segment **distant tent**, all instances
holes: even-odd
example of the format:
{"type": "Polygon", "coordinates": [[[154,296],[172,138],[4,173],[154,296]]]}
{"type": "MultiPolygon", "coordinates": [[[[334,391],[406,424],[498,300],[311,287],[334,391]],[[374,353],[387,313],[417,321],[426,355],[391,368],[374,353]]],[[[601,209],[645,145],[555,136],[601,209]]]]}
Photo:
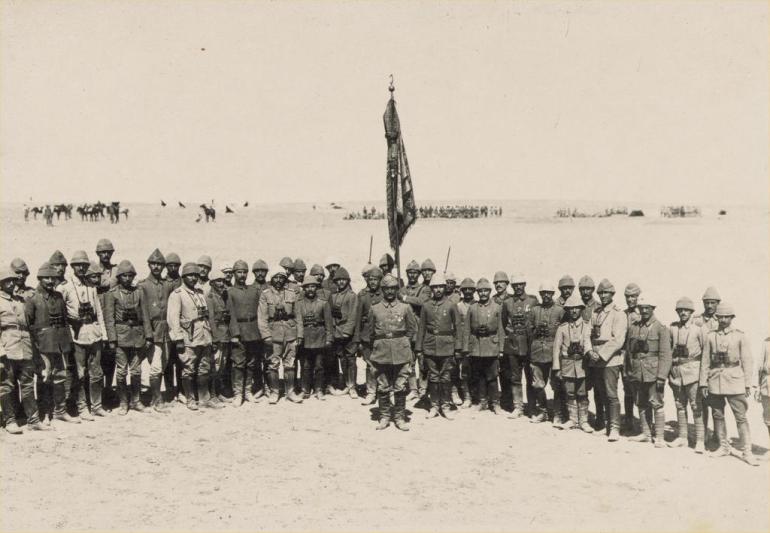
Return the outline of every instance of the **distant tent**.
{"type": "Polygon", "coordinates": [[[629,214],[630,217],[643,217],[644,215],[643,211],[641,210],[632,210],[629,214]]]}
{"type": "Polygon", "coordinates": [[[727,211],[723,209],[719,211],[719,215],[726,215],[727,213],[727,211]]]}

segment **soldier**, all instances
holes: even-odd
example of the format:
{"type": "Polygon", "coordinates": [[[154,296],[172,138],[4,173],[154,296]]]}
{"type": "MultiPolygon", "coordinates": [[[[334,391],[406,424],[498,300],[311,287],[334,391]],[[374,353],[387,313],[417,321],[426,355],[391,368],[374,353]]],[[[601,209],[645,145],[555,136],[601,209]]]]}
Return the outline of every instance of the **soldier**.
{"type": "MultiPolygon", "coordinates": [[[[702,297],[702,301],[704,309],[702,313],[696,314],[693,318],[693,323],[697,326],[705,329],[704,336],[710,332],[718,330],[719,324],[715,312],[721,300],[718,290],[714,286],[709,286],[705,291],[702,297]]],[[[711,447],[716,446],[717,437],[716,433],[709,432],[709,425],[710,411],[708,402],[704,402],[703,409],[704,430],[705,432],[707,445],[711,447]]]]}
{"type": "Polygon", "coordinates": [[[628,439],[637,442],[649,442],[653,440],[652,431],[653,411],[654,409],[655,447],[660,448],[665,447],[664,435],[665,425],[665,417],[663,397],[667,378],[671,367],[671,343],[669,330],[658,321],[654,314],[655,305],[641,295],[637,302],[640,319],[630,324],[628,328],[625,363],[634,394],[635,400],[640,416],[642,433],[628,439]]]}
{"type": "MultiPolygon", "coordinates": [[[[97,288],[100,300],[100,305],[104,311],[105,305],[105,296],[107,292],[117,284],[116,271],[117,265],[113,264],[111,260],[115,250],[113,245],[110,240],[102,238],[98,241],[95,249],[102,271],[100,282],[97,288]]],[[[115,355],[115,351],[108,342],[102,343],[101,362],[102,368],[105,380],[103,399],[104,404],[114,405],[115,395],[112,385],[114,378],[116,364],[115,355]]]]}
{"type": "Polygon", "coordinates": [[[508,286],[510,282],[508,274],[503,271],[497,271],[494,275],[493,282],[495,293],[492,297],[495,303],[502,305],[504,301],[508,298],[509,294],[507,291],[508,286]]]}
{"type": "Polygon", "coordinates": [[[721,301],[714,313],[718,321],[718,329],[707,333],[700,370],[699,383],[701,393],[713,411],[714,428],[719,440],[719,447],[711,456],[718,457],[730,455],[724,415],[725,403],[729,404],[735,419],[743,450],[742,458],[748,465],[759,466],[752,452],[752,443],[749,424],[746,417],[748,406],[747,398],[751,396],[752,388],[756,393],[756,387],[752,383],[754,376],[752,368],[752,358],[747,339],[742,331],[731,326],[735,314],[732,307],[721,301]]]}
{"type": "Polygon", "coordinates": [[[297,395],[294,391],[295,378],[294,369],[297,339],[303,337],[302,324],[296,320],[296,310],[297,296],[295,292],[285,288],[287,277],[284,271],[279,271],[272,274],[270,286],[261,292],[259,302],[257,317],[259,332],[266,345],[271,347],[268,364],[267,380],[270,387],[269,404],[276,404],[279,399],[279,368],[283,363],[285,387],[285,392],[287,400],[298,403],[302,403],[302,397],[297,395]]]}
{"type": "Polygon", "coordinates": [[[96,288],[99,282],[100,273],[90,268],[90,262],[85,251],[76,251],[70,261],[74,274],[71,280],[59,287],[67,309],[67,316],[74,345],[74,354],[68,365],[71,384],[70,393],[75,397],[80,418],[84,420],[93,421],[95,416],[107,416],[102,406],[103,373],[101,367],[101,343],[107,341],[107,334],[103,315],[96,288]],[[88,389],[91,401],[91,413],[86,401],[86,389],[88,389]],[[89,280],[89,271],[94,277],[94,285],[89,280]]]}
{"type": "Polygon", "coordinates": [[[574,291],[575,286],[575,282],[571,276],[565,274],[558,282],[558,287],[560,295],[556,300],[556,304],[563,307],[574,291]]]}
{"type": "Polygon", "coordinates": [[[759,368],[758,377],[759,388],[755,394],[755,400],[762,403],[763,410],[763,420],[767,428],[770,436],[770,386],[768,377],[770,376],[770,338],[766,338],[763,344],[763,355],[762,362],[759,368]]]}
{"type": "MultiPolygon", "coordinates": [[[[210,392],[211,402],[215,404],[229,403],[233,401],[224,395],[224,378],[228,370],[231,357],[233,342],[234,338],[230,330],[231,320],[231,312],[229,302],[229,292],[226,286],[226,274],[224,268],[210,272],[209,279],[210,290],[206,300],[209,311],[209,319],[211,327],[212,343],[212,351],[210,365],[210,392]]],[[[247,268],[245,264],[239,265],[245,274],[247,268]]]]}
{"type": "Polygon", "coordinates": [[[446,284],[445,295],[452,303],[457,304],[462,300],[462,296],[460,291],[457,286],[457,279],[455,275],[451,272],[445,272],[444,277],[446,284]]]}
{"type": "Polygon", "coordinates": [[[57,286],[58,286],[65,282],[65,272],[68,265],[67,261],[65,257],[61,251],[57,250],[52,254],[49,260],[49,265],[56,271],[57,275],[57,286]]]}
{"type": "Polygon", "coordinates": [[[167,318],[170,339],[176,344],[176,349],[183,367],[181,384],[190,410],[196,410],[200,408],[222,408],[221,404],[211,403],[209,392],[209,383],[212,343],[212,338],[208,307],[202,289],[198,288],[199,278],[199,268],[197,264],[189,262],[182,267],[182,286],[174,290],[169,297],[167,307],[167,318]],[[196,402],[193,387],[193,379],[197,382],[198,402],[196,402]]]}
{"type": "MultiPolygon", "coordinates": [[[[254,357],[254,387],[256,391],[252,397],[254,401],[266,395],[268,387],[265,381],[265,377],[267,368],[267,358],[272,351],[272,347],[267,345],[260,337],[255,346],[254,357]]],[[[252,270],[255,279],[251,285],[254,287],[257,292],[256,296],[258,305],[260,293],[270,285],[266,282],[266,278],[269,268],[266,262],[261,259],[257,259],[252,265],[252,270]]]]}
{"type": "Polygon", "coordinates": [[[27,419],[27,427],[32,430],[47,430],[51,428],[40,423],[34,392],[34,380],[35,368],[30,331],[25,313],[25,303],[23,297],[17,293],[17,274],[12,270],[1,270],[0,275],[0,370],[0,407],[6,420],[5,430],[11,434],[19,434],[23,432],[15,420],[16,407],[13,401],[13,396],[19,388],[21,392],[21,404],[27,419]]]}
{"type": "Polygon", "coordinates": [[[420,269],[423,280],[423,284],[426,288],[426,294],[425,301],[430,300],[430,296],[431,292],[430,287],[430,281],[432,277],[436,272],[436,268],[432,260],[429,258],[425,259],[421,265],[420,269]]]}
{"type": "Polygon", "coordinates": [[[11,262],[10,266],[12,271],[16,274],[16,294],[20,296],[24,299],[31,297],[35,292],[34,288],[27,286],[26,281],[29,275],[29,270],[24,260],[20,258],[14,258],[11,262]]]}
{"type": "MultiPolygon", "coordinates": [[[[229,289],[227,302],[230,316],[230,335],[234,340],[231,353],[232,367],[233,400],[234,406],[238,407],[244,402],[260,402],[265,395],[263,374],[264,356],[259,329],[257,321],[259,300],[262,289],[257,281],[250,285],[246,285],[248,266],[244,260],[237,260],[234,265],[234,285],[229,289]]],[[[259,268],[261,278],[266,272],[267,268],[259,268]]],[[[255,266],[267,266],[255,263],[255,266]]]]}
{"type": "Polygon", "coordinates": [[[513,279],[513,294],[504,300],[501,311],[503,330],[505,335],[503,368],[501,379],[513,399],[513,410],[508,418],[517,419],[524,415],[522,383],[522,371],[525,375],[528,401],[530,408],[534,408],[534,391],[532,391],[532,375],[529,366],[529,352],[532,329],[532,309],[538,302],[535,297],[525,293],[526,282],[522,275],[518,274],[513,279]]]}
{"type": "Polygon", "coordinates": [[[567,399],[568,417],[557,429],[570,429],[577,427],[587,433],[593,433],[593,429],[588,422],[588,400],[586,386],[585,356],[592,348],[590,337],[591,328],[586,321],[581,318],[585,305],[578,294],[572,294],[565,303],[565,320],[557,329],[553,347],[553,367],[556,376],[563,384],[567,399]]]}
{"type": "Polygon", "coordinates": [[[66,305],[62,296],[55,288],[58,274],[47,262],[42,264],[37,274],[39,284],[33,296],[25,301],[25,316],[33,343],[33,352],[39,354],[42,366],[39,377],[40,390],[38,394],[40,418],[45,421],[47,415],[51,415],[53,419],[74,423],[80,423],[79,417],[72,417],[66,412],[67,382],[66,362],[72,351],[72,341],[71,334],[66,322],[67,316],[66,305]]]}
{"type": "MultiPolygon", "coordinates": [[[[420,274],[420,266],[415,260],[411,260],[406,267],[407,283],[405,287],[400,288],[401,299],[412,307],[413,312],[416,318],[420,315],[421,307],[430,297],[430,292],[429,287],[418,282],[420,274]]],[[[424,373],[424,368],[422,360],[418,359],[412,366],[408,379],[408,392],[407,401],[413,401],[418,400],[424,395],[424,391],[420,387],[423,383],[418,384],[416,369],[419,365],[422,376],[424,373]]]]}
{"type": "Polygon", "coordinates": [[[311,268],[309,274],[311,276],[318,281],[319,285],[316,294],[319,299],[326,301],[328,301],[332,293],[323,287],[323,283],[325,278],[325,272],[323,267],[318,264],[314,264],[311,268]]]}
{"type": "Polygon", "coordinates": [[[165,255],[166,279],[171,283],[171,289],[174,290],[182,285],[182,281],[178,271],[181,266],[181,260],[177,253],[172,252],[165,255]]]}
{"type": "MultiPolygon", "coordinates": [[[[622,379],[624,394],[624,418],[622,428],[632,433],[634,429],[634,398],[631,384],[625,371],[625,364],[622,367],[622,379]]],[[[626,308],[624,311],[627,319],[627,323],[630,324],[640,318],[637,309],[637,301],[642,289],[635,283],[629,283],[624,290],[624,295],[626,303],[626,308]]],[[[626,355],[624,346],[622,359],[625,361],[626,355]]]]}
{"type": "Polygon", "coordinates": [[[371,361],[375,369],[380,420],[376,429],[383,430],[389,426],[392,418],[398,430],[409,431],[406,419],[406,395],[405,386],[414,357],[411,347],[417,333],[417,320],[409,305],[396,299],[399,289],[398,279],[387,274],[382,281],[383,300],[371,306],[367,323],[371,325],[367,332],[370,338],[363,338],[364,342],[372,346],[371,361]],[[391,393],[393,394],[395,406],[391,406],[391,393]]]}
{"type": "MultiPolygon", "coordinates": [[[[553,301],[555,290],[551,282],[543,282],[538,289],[541,301],[532,308],[532,317],[533,331],[530,352],[530,363],[532,375],[532,384],[535,391],[534,398],[535,402],[534,415],[529,421],[536,423],[543,422],[548,419],[547,408],[547,399],[545,389],[551,374],[553,355],[553,344],[557,329],[564,315],[564,309],[553,301]]],[[[552,388],[554,392],[554,424],[562,424],[562,399],[560,385],[552,382],[552,388]]]]}
{"type": "Polygon", "coordinates": [[[350,277],[345,267],[340,267],[335,271],[334,280],[337,287],[337,292],[331,295],[330,303],[334,329],[332,350],[341,368],[344,381],[344,386],[333,393],[337,395],[347,394],[355,400],[359,397],[356,390],[356,362],[357,344],[355,336],[358,303],[356,294],[350,288],[350,277]]]}
{"type": "Polygon", "coordinates": [[[393,268],[395,267],[395,261],[393,257],[389,253],[385,253],[380,259],[378,265],[384,277],[387,273],[392,275],[393,268]]]}
{"type": "Polygon", "coordinates": [[[324,360],[332,344],[334,325],[332,320],[331,309],[327,302],[318,298],[317,293],[320,283],[313,275],[303,279],[302,283],[304,296],[297,304],[297,319],[302,325],[303,336],[297,339],[298,349],[301,362],[301,384],[304,400],[311,396],[311,377],[317,399],[324,400],[324,360]]]}
{"type": "Polygon", "coordinates": [[[615,292],[614,285],[605,278],[599,283],[598,294],[601,303],[595,309],[590,321],[592,349],[588,353],[588,375],[594,386],[594,398],[596,410],[595,430],[600,431],[609,426],[608,439],[611,443],[619,439],[620,423],[620,407],[617,389],[624,358],[623,351],[628,324],[627,317],[620,308],[612,303],[615,292]]]}
{"type": "Polygon", "coordinates": [[[268,287],[269,285],[266,280],[266,276],[269,270],[267,263],[261,259],[257,259],[252,266],[252,272],[254,275],[254,282],[252,283],[260,292],[268,287]]]}
{"type": "Polygon", "coordinates": [[[298,287],[298,294],[302,294],[302,284],[304,280],[307,270],[306,263],[300,258],[298,258],[293,261],[292,270],[293,278],[298,287]]]}
{"type": "MultiPolygon", "coordinates": [[[[172,283],[162,278],[162,273],[166,263],[166,259],[157,247],[148,258],[149,275],[137,284],[137,288],[142,290],[142,297],[148,309],[150,327],[152,334],[153,344],[146,350],[146,357],[150,365],[150,388],[152,396],[151,406],[154,411],[162,413],[166,411],[161,395],[161,384],[168,361],[169,344],[167,314],[167,304],[168,298],[173,289],[172,283]]],[[[170,389],[170,384],[167,380],[165,388],[170,389]]]]}
{"type": "Polygon", "coordinates": [[[434,418],[441,414],[449,420],[455,419],[451,409],[451,376],[455,361],[455,356],[463,350],[461,323],[457,307],[444,295],[446,284],[441,274],[431,277],[430,286],[432,293],[431,301],[422,306],[419,323],[415,350],[417,354],[424,354],[428,377],[428,392],[430,403],[430,409],[426,418],[434,418]]]}
{"type": "Polygon", "coordinates": [[[140,400],[141,386],[141,363],[153,345],[153,333],[147,304],[142,292],[132,285],[137,272],[129,260],[120,261],[117,271],[118,285],[106,293],[104,310],[107,338],[111,346],[116,352],[116,372],[118,392],[120,399],[120,415],[128,414],[129,407],[129,394],[126,384],[126,377],[130,376],[131,401],[130,408],[139,412],[147,412],[140,400]]]}
{"type": "Polygon", "coordinates": [[[694,312],[694,304],[690,298],[684,297],[678,300],[676,304],[676,310],[679,320],[670,324],[670,333],[672,345],[672,365],[669,377],[669,384],[672,389],[677,412],[678,438],[667,444],[671,447],[679,447],[688,446],[688,425],[687,408],[688,402],[692,411],[696,435],[695,453],[702,454],[705,450],[705,435],[702,414],[703,397],[698,392],[698,385],[703,347],[706,335],[702,328],[694,325],[691,319],[694,312]]]}
{"type": "MultiPolygon", "coordinates": [[[[460,404],[461,408],[470,408],[472,404],[470,388],[470,365],[468,355],[462,351],[456,358],[452,379],[455,385],[462,393],[462,400],[460,404]]],[[[461,281],[460,288],[462,299],[456,304],[460,323],[459,330],[464,332],[464,323],[467,318],[467,314],[470,307],[474,302],[475,294],[475,282],[470,278],[466,278],[461,281]]],[[[455,400],[455,404],[459,403],[455,400]]]]}
{"type": "Polygon", "coordinates": [[[229,263],[222,263],[220,266],[220,270],[223,275],[224,288],[226,289],[232,286],[233,282],[234,272],[233,268],[233,264],[228,262],[229,263]]]}
{"type": "Polygon", "coordinates": [[[213,267],[213,262],[210,256],[206,255],[201,255],[197,261],[197,265],[199,269],[199,287],[203,290],[204,296],[208,294],[210,287],[208,284],[209,278],[209,274],[213,267]]]}
{"type": "Polygon", "coordinates": [[[283,268],[285,272],[287,279],[287,288],[291,284],[292,280],[294,262],[293,259],[287,256],[282,258],[279,262],[279,266],[283,268]]]}
{"type": "Polygon", "coordinates": [[[476,290],[479,300],[470,305],[463,324],[463,352],[469,355],[472,380],[476,384],[478,397],[478,411],[483,411],[489,408],[494,414],[499,414],[500,407],[499,390],[497,380],[499,369],[499,361],[503,356],[503,349],[505,338],[502,320],[502,307],[490,299],[492,286],[486,278],[482,278],[477,281],[476,290]]]}
{"type": "Polygon", "coordinates": [[[336,271],[340,266],[339,260],[332,258],[327,258],[325,262],[325,267],[330,275],[321,281],[322,287],[324,289],[330,294],[334,294],[337,290],[337,286],[334,282],[334,275],[336,271]]]}
{"type": "Polygon", "coordinates": [[[369,265],[366,274],[366,287],[357,293],[357,305],[358,303],[356,330],[354,336],[354,340],[359,346],[361,354],[366,364],[366,396],[361,405],[372,405],[377,401],[376,388],[375,369],[371,362],[371,346],[363,341],[372,337],[367,331],[371,326],[368,322],[370,308],[374,304],[382,300],[382,293],[380,287],[383,275],[381,269],[373,265],[369,265]]]}
{"type": "MultiPolygon", "coordinates": [[[[181,381],[183,364],[181,362],[176,351],[176,344],[169,339],[167,343],[167,358],[163,378],[166,394],[166,401],[169,402],[176,400],[182,403],[187,403],[181,390],[181,381]]],[[[181,286],[182,281],[179,271],[181,264],[181,260],[178,254],[173,252],[165,254],[166,283],[169,285],[169,293],[181,286]]]]}
{"type": "Polygon", "coordinates": [[[583,311],[583,319],[589,323],[593,315],[594,309],[600,304],[593,297],[595,289],[595,284],[591,277],[585,275],[580,280],[578,286],[579,293],[585,307],[583,311]]]}

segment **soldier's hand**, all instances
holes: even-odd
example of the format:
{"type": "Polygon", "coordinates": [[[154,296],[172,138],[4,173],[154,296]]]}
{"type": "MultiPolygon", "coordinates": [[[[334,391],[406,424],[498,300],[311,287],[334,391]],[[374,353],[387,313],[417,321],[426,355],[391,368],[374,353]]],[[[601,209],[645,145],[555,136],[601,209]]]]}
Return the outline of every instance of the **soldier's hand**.
{"type": "Polygon", "coordinates": [[[708,398],[709,393],[708,392],[708,387],[704,386],[702,387],[700,387],[700,392],[701,394],[704,399],[708,398]]]}
{"type": "Polygon", "coordinates": [[[660,394],[664,393],[665,389],[665,380],[663,380],[657,379],[655,387],[656,387],[656,391],[660,394]]]}
{"type": "Polygon", "coordinates": [[[497,357],[499,358],[497,359],[502,359],[504,357],[504,353],[502,352],[503,351],[499,352],[497,357]]]}

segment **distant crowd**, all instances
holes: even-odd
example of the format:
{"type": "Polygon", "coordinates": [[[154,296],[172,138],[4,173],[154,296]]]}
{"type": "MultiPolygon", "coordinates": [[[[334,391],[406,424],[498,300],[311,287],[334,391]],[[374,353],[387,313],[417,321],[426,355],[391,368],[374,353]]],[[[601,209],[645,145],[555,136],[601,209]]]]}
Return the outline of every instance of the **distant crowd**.
{"type": "Polygon", "coordinates": [[[476,205],[438,205],[436,206],[422,206],[418,208],[418,216],[421,218],[462,218],[467,219],[471,218],[494,217],[498,217],[502,215],[503,211],[502,207],[498,206],[476,205]]]}
{"type": "Polygon", "coordinates": [[[29,222],[31,214],[34,221],[41,215],[47,226],[53,226],[54,215],[58,222],[63,214],[65,220],[69,220],[73,218],[73,210],[77,212],[80,217],[81,221],[97,222],[109,218],[110,223],[118,223],[122,214],[127,221],[129,212],[128,208],[121,209],[120,202],[112,202],[108,205],[100,201],[93,204],[86,203],[82,204],[75,208],[73,204],[59,204],[40,206],[24,206],[24,218],[25,222],[29,222]]]}

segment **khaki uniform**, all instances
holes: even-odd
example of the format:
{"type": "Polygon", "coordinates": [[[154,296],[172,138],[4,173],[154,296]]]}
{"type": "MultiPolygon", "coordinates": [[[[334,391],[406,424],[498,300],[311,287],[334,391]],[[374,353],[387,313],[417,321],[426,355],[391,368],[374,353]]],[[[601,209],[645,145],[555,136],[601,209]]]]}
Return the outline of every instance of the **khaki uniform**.
{"type": "MultiPolygon", "coordinates": [[[[151,275],[138,283],[137,287],[142,291],[148,310],[153,340],[153,345],[147,352],[147,357],[150,364],[150,374],[151,388],[155,389],[154,394],[159,395],[161,379],[168,363],[169,353],[169,341],[167,317],[167,305],[169,296],[173,290],[172,283],[163,279],[156,279],[151,275]]],[[[165,388],[170,389],[171,384],[167,383],[165,388]]]]}
{"type": "Polygon", "coordinates": [[[255,282],[250,285],[243,285],[235,284],[227,290],[228,297],[227,304],[229,309],[230,323],[229,331],[232,338],[237,338],[239,342],[233,344],[231,352],[232,368],[232,382],[236,403],[244,397],[244,393],[249,398],[255,390],[259,391],[263,390],[264,382],[265,349],[261,337],[257,320],[260,296],[265,286],[255,282]]]}
{"type": "Polygon", "coordinates": [[[270,343],[272,349],[269,355],[267,372],[269,385],[272,391],[277,392],[279,384],[278,371],[282,363],[285,372],[289,369],[293,372],[296,353],[296,338],[305,336],[302,330],[302,323],[297,321],[296,314],[297,295],[294,291],[286,289],[278,290],[274,286],[270,286],[260,294],[257,318],[260,335],[265,341],[270,343]]]}
{"type": "Polygon", "coordinates": [[[763,344],[763,352],[762,361],[759,367],[758,375],[759,391],[760,398],[763,409],[763,421],[770,431],[770,388],[768,376],[770,376],[770,338],[766,338],[763,344]]]}
{"type": "Polygon", "coordinates": [[[297,313],[298,321],[302,323],[303,335],[302,344],[298,351],[300,359],[301,371],[301,383],[303,394],[308,397],[311,392],[311,379],[316,392],[323,391],[327,350],[331,347],[333,340],[333,331],[334,327],[330,307],[327,301],[321,300],[317,295],[312,299],[304,297],[297,303],[297,313]]]}
{"type": "Polygon", "coordinates": [[[33,359],[32,342],[25,312],[25,304],[23,298],[16,294],[12,296],[0,291],[0,407],[4,416],[8,421],[13,420],[15,413],[15,405],[12,397],[18,385],[21,392],[21,403],[29,425],[39,421],[37,407],[34,394],[34,379],[35,369],[33,359]]]}
{"type": "MultiPolygon", "coordinates": [[[[461,349],[460,353],[456,355],[456,363],[452,375],[453,384],[462,392],[462,399],[467,400],[466,405],[468,407],[471,398],[470,387],[470,363],[468,355],[461,349]]],[[[458,317],[459,323],[458,328],[462,335],[464,335],[465,327],[465,323],[470,306],[474,303],[474,300],[467,302],[461,299],[456,305],[458,313],[458,317]]],[[[462,343],[465,340],[461,339],[462,343]]]]}
{"type": "Polygon", "coordinates": [[[490,299],[486,303],[476,302],[470,306],[463,327],[463,351],[470,355],[471,379],[477,386],[477,392],[480,405],[486,406],[489,401],[495,406],[499,405],[499,391],[497,380],[499,369],[499,354],[503,352],[505,340],[502,318],[502,307],[490,299]]]}
{"type": "Polygon", "coordinates": [[[344,382],[344,389],[350,389],[356,386],[356,363],[357,343],[354,335],[357,327],[357,295],[348,287],[344,290],[332,294],[329,303],[334,326],[332,351],[340,365],[344,382]]]}
{"type": "MultiPolygon", "coordinates": [[[[564,315],[564,309],[560,306],[553,303],[547,306],[539,303],[532,308],[532,338],[530,348],[530,365],[532,376],[532,386],[535,390],[534,399],[538,409],[545,414],[547,407],[547,400],[545,391],[551,372],[553,357],[553,345],[557,329],[564,315]]],[[[554,404],[559,411],[562,403],[561,383],[557,381],[551,384],[554,392],[554,404]]]]}
{"type": "Polygon", "coordinates": [[[371,362],[371,346],[363,342],[363,338],[371,338],[371,332],[370,331],[371,325],[368,321],[371,306],[383,300],[381,289],[373,292],[366,287],[357,293],[357,299],[358,305],[356,330],[354,337],[359,346],[359,349],[366,364],[366,380],[367,394],[376,394],[376,386],[375,369],[371,362]]]}
{"type": "Polygon", "coordinates": [[[523,411],[524,403],[522,381],[522,373],[525,377],[528,401],[530,406],[534,405],[534,390],[532,386],[532,375],[529,360],[529,350],[532,337],[532,310],[539,301],[533,296],[526,294],[520,297],[513,294],[502,303],[502,322],[505,333],[504,356],[500,380],[504,388],[504,400],[513,402],[513,407],[523,411]]]}
{"type": "Polygon", "coordinates": [[[454,355],[463,349],[461,323],[456,305],[447,298],[443,297],[439,300],[432,299],[422,306],[415,349],[419,353],[423,354],[427,364],[428,392],[432,405],[444,409],[449,409],[451,404],[451,375],[455,362],[454,355]]]}
{"type": "Polygon", "coordinates": [[[219,396],[224,396],[223,392],[228,369],[231,362],[233,344],[231,340],[233,336],[230,329],[231,319],[231,313],[229,303],[229,289],[224,289],[220,292],[212,285],[206,299],[209,310],[212,339],[212,354],[210,366],[210,374],[214,392],[219,396]]]}
{"type": "Polygon", "coordinates": [[[703,346],[705,342],[705,330],[689,320],[687,323],[675,322],[670,325],[670,330],[672,346],[672,365],[669,377],[669,384],[672,389],[677,412],[677,419],[679,431],[679,438],[687,439],[688,435],[687,428],[688,423],[687,408],[688,403],[692,411],[696,433],[696,439],[699,443],[704,441],[705,431],[703,420],[703,400],[702,395],[698,393],[698,386],[703,346]]]}
{"type": "Polygon", "coordinates": [[[618,383],[621,373],[624,360],[623,351],[628,325],[627,315],[618,307],[612,303],[606,306],[596,306],[590,320],[591,330],[591,338],[593,350],[599,355],[600,361],[595,362],[589,361],[589,376],[588,383],[594,390],[594,399],[596,410],[597,428],[604,428],[606,423],[610,430],[614,429],[620,431],[620,404],[618,394],[618,383]]]}
{"type": "Polygon", "coordinates": [[[585,354],[593,348],[591,344],[591,326],[581,318],[573,322],[565,321],[558,326],[553,345],[553,370],[559,373],[566,397],[567,408],[569,419],[578,424],[583,416],[587,421],[588,402],[586,384],[586,367],[585,354]]]}

